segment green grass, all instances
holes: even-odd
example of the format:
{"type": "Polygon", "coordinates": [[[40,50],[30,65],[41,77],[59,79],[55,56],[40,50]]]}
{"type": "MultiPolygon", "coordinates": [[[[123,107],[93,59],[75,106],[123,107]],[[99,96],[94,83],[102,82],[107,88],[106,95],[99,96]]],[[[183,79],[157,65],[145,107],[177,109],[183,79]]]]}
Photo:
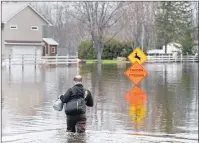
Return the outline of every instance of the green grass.
{"type": "MultiPolygon", "coordinates": [[[[102,64],[109,64],[120,63],[122,61],[116,60],[102,60],[102,64]]],[[[86,63],[89,64],[95,63],[97,60],[96,59],[94,60],[86,60],[86,63]]]]}

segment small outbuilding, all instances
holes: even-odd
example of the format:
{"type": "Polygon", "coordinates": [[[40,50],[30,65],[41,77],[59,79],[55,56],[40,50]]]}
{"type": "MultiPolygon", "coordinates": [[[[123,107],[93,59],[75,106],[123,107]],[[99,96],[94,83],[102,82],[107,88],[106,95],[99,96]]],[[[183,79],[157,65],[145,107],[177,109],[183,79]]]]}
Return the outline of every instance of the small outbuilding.
{"type": "Polygon", "coordinates": [[[43,48],[43,54],[41,55],[46,56],[56,56],[57,54],[57,46],[60,44],[58,43],[53,39],[51,38],[43,38],[44,45],[43,48]]]}

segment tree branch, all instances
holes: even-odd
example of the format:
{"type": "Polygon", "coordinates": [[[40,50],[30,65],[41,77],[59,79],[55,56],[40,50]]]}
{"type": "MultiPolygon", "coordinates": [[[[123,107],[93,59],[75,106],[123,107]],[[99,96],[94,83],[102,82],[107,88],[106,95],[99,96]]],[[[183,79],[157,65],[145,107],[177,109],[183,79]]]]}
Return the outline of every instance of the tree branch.
{"type": "Polygon", "coordinates": [[[117,6],[111,13],[107,19],[104,23],[103,25],[104,27],[113,16],[118,9],[122,6],[122,2],[120,2],[117,6]]]}

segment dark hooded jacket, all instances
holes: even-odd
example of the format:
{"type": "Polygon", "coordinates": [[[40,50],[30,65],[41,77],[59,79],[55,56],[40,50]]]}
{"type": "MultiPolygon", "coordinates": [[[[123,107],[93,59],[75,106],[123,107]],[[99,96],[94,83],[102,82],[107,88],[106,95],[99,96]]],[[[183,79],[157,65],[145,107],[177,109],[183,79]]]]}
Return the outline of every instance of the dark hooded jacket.
{"type": "Polygon", "coordinates": [[[70,101],[71,100],[81,98],[83,98],[81,97],[85,98],[86,104],[88,106],[92,107],[93,105],[93,99],[90,91],[86,89],[85,89],[84,89],[82,84],[78,84],[74,85],[71,89],[70,87],[65,94],[60,96],[61,101],[64,103],[66,103],[70,101]],[[84,91],[86,90],[87,91],[87,95],[85,95],[84,95],[84,91]],[[83,97],[85,96],[87,97],[83,97]]]}

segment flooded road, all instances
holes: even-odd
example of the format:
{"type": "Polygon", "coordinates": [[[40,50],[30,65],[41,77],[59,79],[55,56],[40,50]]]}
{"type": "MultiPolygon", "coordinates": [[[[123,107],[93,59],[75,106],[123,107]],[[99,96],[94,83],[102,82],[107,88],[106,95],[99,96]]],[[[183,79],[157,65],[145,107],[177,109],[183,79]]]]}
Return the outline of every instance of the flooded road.
{"type": "Polygon", "coordinates": [[[20,66],[12,66],[10,70],[7,68],[2,68],[2,142],[7,143],[88,143],[169,143],[173,142],[178,143],[198,143],[198,63],[176,63],[170,64],[144,64],[144,68],[148,71],[147,77],[141,82],[139,86],[147,95],[146,103],[143,106],[140,122],[135,122],[130,115],[129,110],[129,105],[125,99],[125,95],[133,86],[132,82],[124,75],[124,71],[131,65],[121,64],[112,64],[102,65],[101,68],[94,64],[83,65],[79,69],[75,66],[45,67],[47,68],[38,67],[35,71],[34,66],[25,66],[23,70],[20,66]],[[72,134],[66,132],[66,118],[63,110],[60,112],[53,110],[52,105],[58,96],[65,93],[67,89],[73,85],[73,78],[79,72],[83,76],[84,86],[92,92],[94,100],[94,108],[87,108],[87,120],[86,133],[82,135],[72,134]]]}

